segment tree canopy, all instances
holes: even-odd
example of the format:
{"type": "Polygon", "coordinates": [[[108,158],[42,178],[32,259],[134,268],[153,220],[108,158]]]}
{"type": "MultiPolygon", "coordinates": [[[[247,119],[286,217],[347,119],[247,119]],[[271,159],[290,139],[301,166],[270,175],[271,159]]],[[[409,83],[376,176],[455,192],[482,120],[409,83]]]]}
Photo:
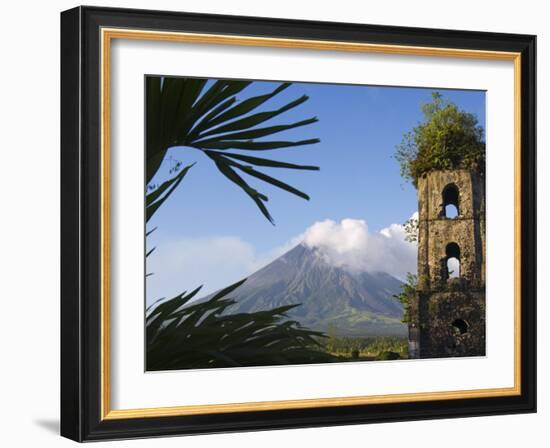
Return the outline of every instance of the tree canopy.
{"type": "Polygon", "coordinates": [[[457,169],[483,169],[485,162],[485,149],[484,132],[475,115],[461,110],[453,103],[443,97],[435,91],[432,95],[432,101],[422,105],[422,110],[425,120],[403,136],[401,143],[396,147],[395,157],[400,165],[402,177],[411,182],[416,188],[418,179],[423,175],[434,170],[457,169]]]}

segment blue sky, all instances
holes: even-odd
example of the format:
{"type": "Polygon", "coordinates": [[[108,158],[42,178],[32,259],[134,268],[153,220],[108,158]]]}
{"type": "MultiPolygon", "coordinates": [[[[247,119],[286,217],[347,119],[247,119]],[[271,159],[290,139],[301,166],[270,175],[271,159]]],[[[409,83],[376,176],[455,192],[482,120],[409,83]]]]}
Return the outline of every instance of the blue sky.
{"type": "MultiPolygon", "coordinates": [[[[314,223],[328,219],[338,222],[344,219],[365,220],[370,232],[377,232],[393,224],[403,224],[417,209],[416,189],[401,178],[397,161],[393,157],[395,147],[401,140],[403,135],[422,120],[421,104],[431,100],[432,89],[304,83],[296,83],[262,106],[264,111],[275,108],[306,93],[310,98],[304,104],[276,118],[271,124],[289,123],[314,116],[319,117],[317,123],[278,134],[276,139],[286,140],[320,138],[321,142],[313,145],[261,152],[260,156],[294,163],[320,166],[320,171],[298,171],[282,169],[263,170],[307,193],[312,198],[309,202],[250,177],[250,185],[269,197],[268,207],[275,220],[275,227],[263,217],[253,202],[237,187],[220,174],[209,159],[196,150],[188,148],[173,148],[167,156],[187,164],[197,162],[177,189],[151,220],[147,228],[158,228],[148,239],[147,247],[158,246],[147,261],[148,269],[155,274],[147,279],[147,302],[205,283],[205,292],[222,286],[233,277],[250,274],[247,270],[258,268],[262,261],[268,261],[276,248],[285,247],[314,223]],[[256,263],[245,263],[240,271],[238,267],[236,241],[245,242],[246,252],[252,251],[256,263]],[[201,246],[209,249],[216,261],[210,266],[201,246]],[[200,254],[201,262],[193,263],[185,254],[200,254]]],[[[485,93],[480,91],[436,90],[465,110],[475,114],[482,126],[485,119],[485,93]]],[[[254,82],[241,96],[249,96],[271,91],[278,84],[267,82],[254,82]]],[[[170,160],[165,160],[164,170],[170,166],[170,160]]]]}

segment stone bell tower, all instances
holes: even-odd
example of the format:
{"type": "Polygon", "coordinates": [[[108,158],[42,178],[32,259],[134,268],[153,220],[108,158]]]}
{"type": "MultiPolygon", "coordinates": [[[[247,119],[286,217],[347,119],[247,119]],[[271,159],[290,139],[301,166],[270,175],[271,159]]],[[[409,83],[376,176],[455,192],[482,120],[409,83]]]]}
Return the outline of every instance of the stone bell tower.
{"type": "Polygon", "coordinates": [[[485,178],[476,170],[455,169],[429,172],[418,180],[418,281],[416,294],[409,298],[409,357],[414,358],[473,356],[485,356],[485,178]]]}

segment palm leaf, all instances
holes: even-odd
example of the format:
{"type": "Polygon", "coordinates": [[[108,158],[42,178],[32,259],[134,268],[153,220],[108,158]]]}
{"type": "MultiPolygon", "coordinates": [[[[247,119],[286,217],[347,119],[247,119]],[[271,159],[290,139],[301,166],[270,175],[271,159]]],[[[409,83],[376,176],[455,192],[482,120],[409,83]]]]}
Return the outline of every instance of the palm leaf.
{"type": "Polygon", "coordinates": [[[227,124],[217,127],[201,134],[201,138],[211,135],[248,129],[263,123],[291,109],[300,105],[310,98],[306,95],[305,95],[275,110],[271,111],[262,112],[244,117],[238,120],[232,121],[227,124]]]}
{"type": "MultiPolygon", "coordinates": [[[[208,79],[194,78],[172,78],[146,77],[147,118],[147,157],[146,176],[148,185],[159,170],[169,148],[176,146],[183,146],[203,151],[237,149],[248,151],[262,151],[308,145],[318,143],[319,139],[304,139],[297,141],[258,141],[258,139],[315,123],[317,118],[310,118],[287,124],[257,127],[277,116],[304,103],[308,98],[306,94],[272,110],[258,111],[264,104],[290,87],[292,83],[281,83],[270,92],[238,100],[236,95],[245,91],[253,81],[229,80],[218,80],[209,84],[208,79]]],[[[272,218],[264,203],[269,199],[248,185],[232,168],[215,163],[222,174],[242,189],[255,203],[263,215],[272,223],[272,218]]],[[[166,181],[157,189],[147,196],[147,220],[151,217],[180,183],[183,177],[178,175],[166,181]]],[[[242,155],[231,153],[227,157],[260,166],[308,170],[313,170],[318,168],[253,157],[248,160],[242,155]]],[[[249,168],[238,168],[257,179],[271,184],[305,198],[306,194],[279,180],[249,168]]]]}
{"type": "Polygon", "coordinates": [[[265,174],[260,172],[249,166],[246,166],[233,161],[229,160],[222,155],[214,152],[210,152],[209,156],[213,157],[219,163],[229,165],[239,169],[249,175],[257,178],[277,187],[303,198],[304,199],[309,200],[310,198],[308,195],[285,183],[265,174]]]}
{"type": "Polygon", "coordinates": [[[263,137],[284,131],[314,123],[318,121],[317,117],[312,118],[287,125],[281,125],[268,127],[232,133],[220,135],[213,138],[193,142],[192,146],[195,146],[200,148],[204,147],[211,142],[233,140],[249,140],[263,137]]]}
{"type": "MultiPolygon", "coordinates": [[[[277,161],[269,159],[255,157],[246,155],[238,154],[234,153],[224,152],[223,157],[235,159],[249,163],[258,166],[270,167],[275,168],[285,168],[303,170],[307,170],[318,171],[320,167],[308,165],[300,165],[277,161]]],[[[214,151],[206,150],[205,153],[210,154],[214,151]]]]}
{"type": "Polygon", "coordinates": [[[146,221],[149,221],[154,214],[172,193],[182,180],[194,163],[183,168],[176,176],[160,185],[156,190],[146,196],[146,221]]]}
{"type": "Polygon", "coordinates": [[[268,183],[302,198],[309,201],[310,197],[307,194],[285,183],[263,173],[255,170],[251,167],[239,165],[239,169],[240,169],[249,175],[255,177],[268,183]]]}
{"type": "Polygon", "coordinates": [[[252,313],[226,313],[227,307],[236,302],[228,296],[245,281],[244,280],[216,293],[210,299],[188,304],[189,298],[195,295],[197,290],[188,295],[184,294],[149,308],[146,323],[147,347],[146,361],[148,370],[164,370],[217,367],[252,366],[305,363],[332,362],[339,359],[319,349],[319,339],[326,337],[324,334],[301,327],[299,323],[288,319],[287,313],[298,304],[252,313]]]}
{"type": "Polygon", "coordinates": [[[274,221],[268,210],[263,203],[268,201],[268,197],[260,193],[252,188],[233,170],[226,164],[221,162],[216,162],[216,166],[222,174],[239,187],[253,200],[264,216],[270,223],[274,224],[274,221]]]}
{"type": "Polygon", "coordinates": [[[199,142],[201,148],[208,149],[217,149],[221,150],[233,148],[235,149],[256,150],[262,150],[260,151],[307,145],[319,143],[320,139],[309,139],[294,142],[286,141],[267,141],[263,142],[247,141],[234,141],[212,140],[203,142],[199,142]]]}
{"type": "Polygon", "coordinates": [[[243,115],[255,109],[287,88],[292,84],[289,83],[283,83],[270,93],[268,94],[256,96],[243,101],[226,112],[206,123],[210,129],[211,128],[238,117],[243,115]]]}

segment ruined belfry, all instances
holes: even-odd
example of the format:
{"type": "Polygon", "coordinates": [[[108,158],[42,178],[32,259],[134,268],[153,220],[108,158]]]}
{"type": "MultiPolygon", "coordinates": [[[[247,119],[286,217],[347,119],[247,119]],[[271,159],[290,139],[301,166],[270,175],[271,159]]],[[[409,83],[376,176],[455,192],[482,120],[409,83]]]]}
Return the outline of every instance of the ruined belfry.
{"type": "Polygon", "coordinates": [[[485,180],[478,170],[455,169],[430,171],[418,179],[418,267],[416,292],[409,300],[409,358],[419,358],[471,356],[485,356],[485,180]]]}

